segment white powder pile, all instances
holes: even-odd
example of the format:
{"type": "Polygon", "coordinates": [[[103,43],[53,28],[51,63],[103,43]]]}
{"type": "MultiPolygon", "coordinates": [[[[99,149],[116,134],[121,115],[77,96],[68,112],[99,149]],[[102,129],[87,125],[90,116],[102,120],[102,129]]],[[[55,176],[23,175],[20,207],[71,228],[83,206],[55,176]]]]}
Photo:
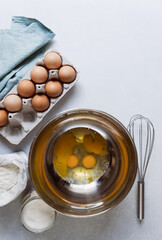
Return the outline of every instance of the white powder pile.
{"type": "Polygon", "coordinates": [[[32,232],[38,233],[43,232],[47,230],[53,225],[55,218],[55,210],[52,208],[41,199],[35,199],[33,200],[32,200],[25,205],[21,213],[21,221],[25,228],[32,232]]]}
{"type": "Polygon", "coordinates": [[[18,177],[19,168],[16,165],[12,164],[9,164],[5,165],[0,165],[0,194],[5,193],[3,192],[9,191],[12,187],[16,185],[18,177]]]}

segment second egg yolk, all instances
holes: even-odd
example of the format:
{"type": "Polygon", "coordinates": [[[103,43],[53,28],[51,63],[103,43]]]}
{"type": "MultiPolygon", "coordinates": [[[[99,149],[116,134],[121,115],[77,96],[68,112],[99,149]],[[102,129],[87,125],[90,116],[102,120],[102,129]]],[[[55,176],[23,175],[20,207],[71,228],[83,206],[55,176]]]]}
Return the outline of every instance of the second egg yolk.
{"type": "Polygon", "coordinates": [[[87,155],[83,157],[82,163],[85,168],[89,169],[93,168],[96,164],[96,158],[92,155],[87,155]]]}

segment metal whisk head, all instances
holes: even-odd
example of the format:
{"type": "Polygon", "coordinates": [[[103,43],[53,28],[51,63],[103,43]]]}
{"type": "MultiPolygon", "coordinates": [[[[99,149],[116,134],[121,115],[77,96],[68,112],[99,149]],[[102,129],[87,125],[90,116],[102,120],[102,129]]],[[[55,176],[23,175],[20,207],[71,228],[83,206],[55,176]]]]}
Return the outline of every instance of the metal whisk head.
{"type": "Polygon", "coordinates": [[[141,115],[134,115],[131,119],[128,126],[128,130],[130,133],[133,139],[136,146],[138,158],[138,171],[139,175],[138,190],[138,217],[141,221],[144,217],[144,180],[146,172],[154,144],[155,132],[154,127],[151,121],[141,115]]]}
{"type": "Polygon", "coordinates": [[[152,151],[154,143],[154,139],[155,135],[154,127],[151,121],[141,115],[134,115],[131,119],[129,124],[128,126],[128,130],[130,133],[133,139],[136,146],[138,157],[138,167],[139,177],[139,181],[143,181],[145,177],[146,172],[150,158],[152,151]]]}

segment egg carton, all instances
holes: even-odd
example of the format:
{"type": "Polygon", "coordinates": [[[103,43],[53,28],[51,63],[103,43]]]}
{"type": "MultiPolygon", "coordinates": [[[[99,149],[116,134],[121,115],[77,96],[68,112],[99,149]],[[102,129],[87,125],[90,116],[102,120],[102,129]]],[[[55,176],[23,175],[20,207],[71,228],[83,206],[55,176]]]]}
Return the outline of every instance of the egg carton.
{"type": "MultiPolygon", "coordinates": [[[[32,104],[32,98],[22,98],[22,109],[18,112],[12,113],[8,113],[8,123],[5,127],[0,127],[0,134],[4,137],[11,143],[15,145],[19,144],[27,135],[33,128],[37,126],[37,125],[55,105],[74,85],[78,79],[79,77],[79,73],[77,70],[61,53],[54,49],[49,49],[45,54],[52,51],[56,52],[60,54],[62,58],[62,65],[69,65],[73,67],[76,71],[76,77],[74,81],[70,83],[62,83],[63,85],[63,91],[61,95],[59,97],[55,98],[49,98],[50,100],[50,105],[48,109],[46,111],[42,112],[37,112],[33,109],[32,104]]],[[[54,69],[52,70],[48,70],[49,75],[48,78],[47,82],[50,80],[59,80],[58,71],[58,69],[54,69]]],[[[45,87],[46,83],[42,84],[35,84],[36,88],[36,90],[35,94],[40,93],[45,93],[45,87]]],[[[16,84],[10,91],[7,95],[12,94],[18,94],[17,88],[16,84]]],[[[44,63],[43,58],[38,60],[39,61],[35,64],[38,66],[43,66],[44,68],[44,63]]],[[[31,80],[30,72],[31,70],[20,80],[26,79],[31,80]]],[[[0,109],[4,109],[4,98],[0,103],[0,109]]]]}

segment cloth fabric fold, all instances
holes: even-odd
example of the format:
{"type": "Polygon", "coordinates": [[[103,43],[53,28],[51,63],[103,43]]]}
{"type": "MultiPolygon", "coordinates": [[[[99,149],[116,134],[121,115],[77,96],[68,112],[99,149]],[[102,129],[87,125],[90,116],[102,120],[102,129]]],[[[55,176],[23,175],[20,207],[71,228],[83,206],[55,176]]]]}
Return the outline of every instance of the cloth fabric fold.
{"type": "Polygon", "coordinates": [[[42,57],[44,53],[47,44],[54,38],[55,34],[49,29],[36,19],[23,17],[19,16],[12,17],[11,29],[4,30],[0,30],[0,100],[9,92],[14,85],[18,83],[29,70],[34,66],[38,59],[42,57]]]}

